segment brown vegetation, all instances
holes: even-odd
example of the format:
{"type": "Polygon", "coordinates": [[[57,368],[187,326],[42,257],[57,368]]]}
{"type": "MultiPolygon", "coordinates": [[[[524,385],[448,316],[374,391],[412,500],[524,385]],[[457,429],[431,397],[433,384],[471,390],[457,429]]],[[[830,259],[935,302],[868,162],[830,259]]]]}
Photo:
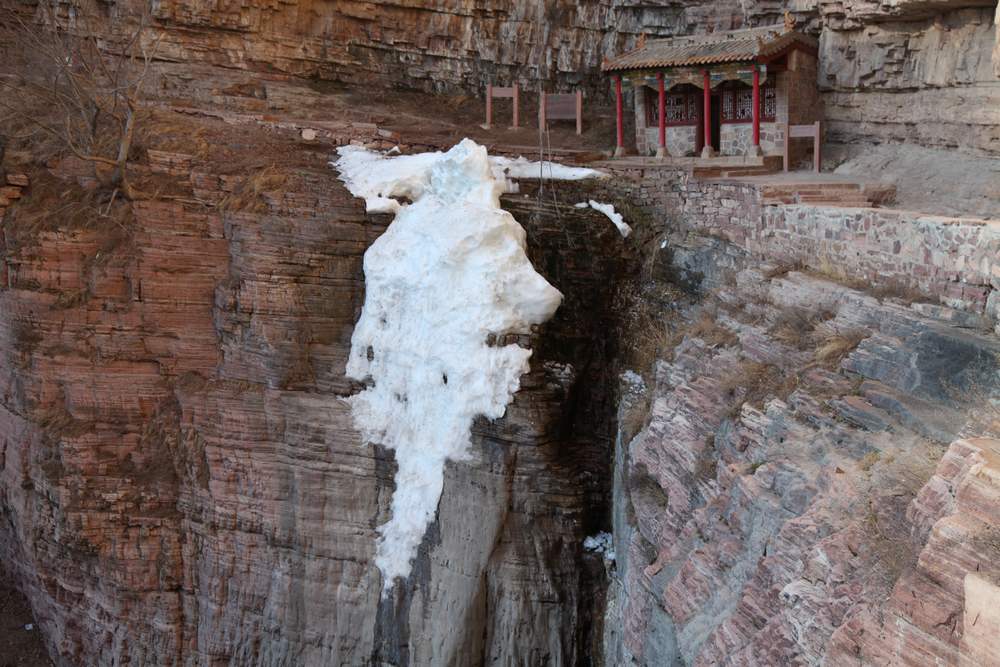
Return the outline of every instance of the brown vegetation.
{"type": "Polygon", "coordinates": [[[830,335],[818,342],[815,349],[815,364],[832,370],[839,367],[842,361],[869,335],[863,331],[859,330],[851,330],[830,335]]]}
{"type": "Polygon", "coordinates": [[[267,211],[268,205],[265,197],[265,193],[279,191],[288,179],[288,174],[278,169],[273,164],[251,174],[242,179],[237,187],[219,203],[219,209],[225,211],[262,213],[267,211]]]}
{"type": "MultiPolygon", "coordinates": [[[[42,135],[49,138],[49,151],[69,154],[91,166],[94,178],[103,186],[129,199],[136,194],[129,180],[127,165],[131,155],[143,87],[156,44],[148,39],[149,9],[133,17],[134,22],[115,44],[106,44],[98,38],[97,20],[79,5],[67,15],[58,14],[50,4],[37,3],[34,17],[27,18],[17,8],[0,9],[0,29],[15,53],[25,60],[20,67],[21,74],[0,77],[0,106],[8,119],[3,130],[18,136],[42,135]]],[[[42,142],[36,142],[36,150],[43,150],[42,142]]]]}

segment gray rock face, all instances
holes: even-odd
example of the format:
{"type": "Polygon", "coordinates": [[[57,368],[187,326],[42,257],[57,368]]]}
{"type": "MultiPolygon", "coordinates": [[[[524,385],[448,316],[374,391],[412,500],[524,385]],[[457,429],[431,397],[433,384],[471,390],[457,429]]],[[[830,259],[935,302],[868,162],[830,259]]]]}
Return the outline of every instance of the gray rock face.
{"type": "MultiPolygon", "coordinates": [[[[984,551],[944,575],[934,570],[936,543],[927,527],[953,510],[923,514],[939,483],[932,476],[947,444],[963,435],[1000,432],[1000,414],[988,401],[1000,393],[1000,341],[988,330],[973,331],[951,318],[938,320],[935,308],[877,299],[817,277],[740,267],[738,260],[733,273],[709,272],[703,283],[704,295],[660,322],[676,346],[661,353],[649,378],[648,413],[639,397],[623,404],[623,411],[645,413],[642,430],[620,434],[616,461],[626,469],[615,478],[614,507],[618,569],[609,588],[609,614],[624,630],[608,641],[608,661],[617,664],[686,665],[843,664],[843,660],[906,662],[919,654],[952,665],[960,658],[959,635],[920,639],[932,623],[913,610],[887,601],[925,584],[926,618],[940,618],[961,609],[962,599],[926,583],[939,576],[962,577],[982,566],[1000,574],[984,551]]],[[[740,255],[713,238],[703,242],[677,233],[671,251],[674,261],[689,269],[731,263],[740,255]]],[[[623,423],[637,422],[635,414],[626,414],[623,423]]],[[[991,480],[987,494],[1000,490],[991,480]]]]}

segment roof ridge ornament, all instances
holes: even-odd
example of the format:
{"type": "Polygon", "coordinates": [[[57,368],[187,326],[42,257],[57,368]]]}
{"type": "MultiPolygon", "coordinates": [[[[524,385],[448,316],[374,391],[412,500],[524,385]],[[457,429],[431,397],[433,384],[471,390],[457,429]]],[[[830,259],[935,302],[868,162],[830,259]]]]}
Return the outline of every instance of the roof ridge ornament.
{"type": "Polygon", "coordinates": [[[786,33],[791,32],[794,30],[796,23],[796,19],[792,15],[790,11],[786,10],[784,13],[784,30],[786,33]]]}

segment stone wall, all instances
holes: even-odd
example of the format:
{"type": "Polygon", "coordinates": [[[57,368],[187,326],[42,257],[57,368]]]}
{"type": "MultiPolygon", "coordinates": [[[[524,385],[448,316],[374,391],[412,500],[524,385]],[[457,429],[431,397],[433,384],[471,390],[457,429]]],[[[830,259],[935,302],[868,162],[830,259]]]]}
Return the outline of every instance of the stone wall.
{"type": "Polygon", "coordinates": [[[724,239],[760,258],[801,263],[816,269],[867,280],[873,284],[905,283],[947,306],[990,317],[1000,332],[1000,221],[945,217],[890,209],[797,205],[767,205],[764,201],[764,186],[750,183],[723,183],[695,180],[684,170],[652,167],[616,170],[615,188],[627,192],[635,203],[651,207],[661,216],[682,218],[686,226],[724,239]]]}
{"type": "MultiPolygon", "coordinates": [[[[752,145],[753,128],[751,123],[723,123],[720,129],[720,155],[733,156],[748,155],[752,145]]],[[[764,155],[782,155],[784,148],[784,128],[782,124],[761,122],[760,146],[764,155]]]]}

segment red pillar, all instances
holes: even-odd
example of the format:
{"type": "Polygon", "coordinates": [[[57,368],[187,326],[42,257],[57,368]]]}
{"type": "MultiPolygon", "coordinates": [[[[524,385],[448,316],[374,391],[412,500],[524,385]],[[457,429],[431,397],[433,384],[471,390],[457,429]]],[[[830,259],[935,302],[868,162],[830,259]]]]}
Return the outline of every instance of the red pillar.
{"type": "Polygon", "coordinates": [[[617,131],[615,157],[624,155],[624,139],[623,116],[623,107],[622,80],[620,75],[615,75],[616,106],[616,119],[617,123],[616,128],[617,131]]]}
{"type": "Polygon", "coordinates": [[[714,155],[714,150],[712,146],[711,127],[711,83],[709,70],[704,70],[703,87],[704,85],[703,112],[704,146],[702,156],[707,157],[714,155]]]}
{"type": "Polygon", "coordinates": [[[760,155],[760,78],[758,69],[754,65],[752,87],[752,103],[753,107],[752,111],[753,131],[753,146],[752,150],[754,154],[760,155]]]}
{"type": "Polygon", "coordinates": [[[665,91],[664,76],[662,72],[657,75],[659,88],[658,93],[659,125],[659,139],[657,157],[666,157],[666,135],[665,112],[665,91]]]}

